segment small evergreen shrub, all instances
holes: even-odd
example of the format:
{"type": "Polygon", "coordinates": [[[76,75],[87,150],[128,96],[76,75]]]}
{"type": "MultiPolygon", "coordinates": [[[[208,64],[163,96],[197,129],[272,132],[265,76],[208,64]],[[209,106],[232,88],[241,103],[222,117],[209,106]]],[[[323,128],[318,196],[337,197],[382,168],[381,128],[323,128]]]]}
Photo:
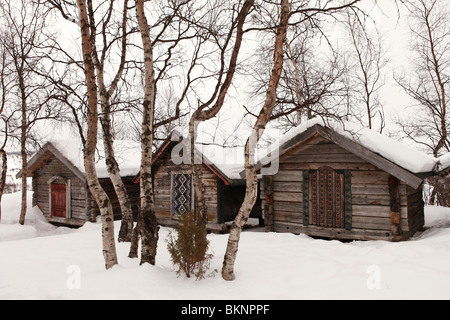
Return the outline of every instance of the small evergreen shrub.
{"type": "Polygon", "coordinates": [[[188,278],[194,274],[197,280],[204,278],[206,273],[209,268],[213,254],[207,252],[209,247],[209,243],[205,226],[201,219],[195,219],[193,214],[183,214],[180,216],[179,223],[175,228],[176,232],[176,237],[170,231],[168,241],[168,250],[171,256],[172,263],[176,268],[176,273],[180,276],[183,272],[188,278]]]}

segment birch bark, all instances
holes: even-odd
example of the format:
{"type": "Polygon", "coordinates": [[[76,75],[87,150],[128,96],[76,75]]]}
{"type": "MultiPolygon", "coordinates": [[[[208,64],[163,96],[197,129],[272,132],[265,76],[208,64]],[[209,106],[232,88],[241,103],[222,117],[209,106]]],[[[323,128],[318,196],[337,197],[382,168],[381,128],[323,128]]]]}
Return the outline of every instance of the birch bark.
{"type": "MultiPolygon", "coordinates": [[[[216,91],[211,99],[206,103],[202,105],[195,111],[190,120],[189,128],[190,142],[191,140],[190,151],[190,159],[192,168],[194,189],[195,209],[195,215],[202,218],[204,224],[207,225],[207,207],[204,197],[205,187],[202,182],[201,160],[195,160],[195,142],[197,138],[197,129],[200,122],[208,120],[216,116],[223,106],[226,96],[236,70],[237,62],[244,34],[244,24],[249,13],[254,4],[255,0],[246,0],[243,5],[236,19],[237,23],[236,28],[236,39],[230,59],[229,65],[224,82],[221,85],[221,79],[224,68],[224,53],[227,45],[224,45],[223,49],[221,65],[221,74],[217,83],[216,88],[220,88],[215,104],[210,109],[204,110],[215,99],[216,91]]],[[[233,27],[229,33],[226,43],[231,39],[233,27]]]]}
{"type": "Polygon", "coordinates": [[[97,142],[98,118],[97,101],[98,101],[96,80],[95,67],[92,58],[92,48],[90,40],[89,22],[87,8],[85,0],[77,0],[77,5],[79,9],[82,46],[84,69],[88,92],[88,128],[85,145],[83,150],[84,154],[84,165],[86,173],[86,178],[89,189],[99,208],[101,216],[102,226],[102,234],[103,252],[106,270],[118,263],[114,237],[114,224],[113,213],[111,203],[109,198],[99,183],[95,166],[95,153],[97,142]]]}
{"type": "Polygon", "coordinates": [[[136,17],[138,21],[144,52],[145,82],[145,87],[143,103],[143,111],[141,144],[142,152],[141,157],[140,180],[140,192],[141,204],[138,224],[138,228],[142,246],[141,251],[141,259],[140,264],[147,263],[154,265],[157,252],[157,247],[159,226],[157,224],[152,186],[151,164],[152,160],[153,130],[154,113],[155,91],[155,75],[153,61],[153,50],[150,35],[150,30],[144,10],[144,0],[136,0],[136,17]]]}
{"type": "MultiPolygon", "coordinates": [[[[126,44],[127,30],[128,8],[128,0],[123,0],[123,12],[121,26],[122,34],[120,35],[121,41],[121,51],[120,62],[115,76],[108,89],[105,83],[104,72],[106,52],[109,45],[107,42],[107,25],[110,20],[109,17],[104,24],[102,30],[103,48],[102,57],[98,58],[95,39],[96,33],[96,28],[93,8],[89,9],[91,37],[91,44],[94,51],[93,56],[93,60],[97,73],[97,80],[99,91],[102,114],[100,118],[103,134],[103,141],[105,153],[105,161],[109,177],[112,183],[119,202],[122,216],[122,222],[118,237],[118,242],[130,242],[132,237],[133,227],[133,221],[132,210],[127,191],[121,177],[119,165],[116,160],[113,144],[113,137],[111,125],[111,107],[110,98],[116,90],[119,81],[123,73],[126,59],[126,44]]],[[[112,1],[109,10],[109,16],[112,14],[114,1],[112,1]]]]}
{"type": "Polygon", "coordinates": [[[283,62],[284,52],[283,48],[287,32],[290,11],[289,0],[281,0],[281,14],[276,36],[273,61],[274,65],[272,71],[264,105],[259,114],[250,136],[247,140],[245,147],[245,162],[246,184],[246,191],[244,201],[231,227],[223,263],[222,274],[223,279],[230,281],[234,279],[234,265],[236,258],[241,232],[243,227],[247,221],[251,211],[256,201],[257,195],[257,181],[254,156],[257,143],[263,133],[275,105],[276,93],[283,66],[283,62]]]}

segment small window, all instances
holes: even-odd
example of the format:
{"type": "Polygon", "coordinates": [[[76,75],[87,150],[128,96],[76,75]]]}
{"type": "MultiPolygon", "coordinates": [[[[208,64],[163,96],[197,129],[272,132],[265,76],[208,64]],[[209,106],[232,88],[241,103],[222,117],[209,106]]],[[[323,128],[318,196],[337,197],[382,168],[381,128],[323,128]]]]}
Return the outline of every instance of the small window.
{"type": "Polygon", "coordinates": [[[309,175],[310,210],[309,213],[310,215],[309,224],[324,227],[341,228],[345,227],[345,176],[343,172],[336,171],[329,167],[322,167],[317,170],[310,170],[309,175]]]}
{"type": "Polygon", "coordinates": [[[175,217],[185,213],[189,213],[192,207],[192,179],[191,174],[172,174],[172,213],[175,217]]]}

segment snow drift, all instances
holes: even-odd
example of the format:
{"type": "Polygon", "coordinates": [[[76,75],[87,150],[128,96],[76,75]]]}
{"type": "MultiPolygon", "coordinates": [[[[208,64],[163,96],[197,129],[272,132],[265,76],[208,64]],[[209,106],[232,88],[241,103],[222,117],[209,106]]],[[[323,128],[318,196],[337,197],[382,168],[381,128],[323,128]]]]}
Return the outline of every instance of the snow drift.
{"type": "Polygon", "coordinates": [[[314,239],[304,235],[265,233],[258,229],[243,231],[236,263],[236,281],[225,282],[219,274],[228,236],[213,234],[208,236],[215,256],[211,263],[211,276],[201,281],[176,276],[166,248],[169,228],[161,227],[156,266],[144,265],[139,267],[139,259],[127,259],[129,243],[117,243],[119,265],[105,271],[101,243],[101,223],[88,223],[80,229],[70,229],[47,224],[39,214],[39,210],[35,208],[29,210],[25,226],[17,225],[20,203],[18,194],[4,195],[2,203],[3,218],[0,224],[0,299],[126,299],[185,300],[222,299],[226,300],[245,299],[287,299],[450,299],[450,208],[426,207],[426,231],[417,234],[409,241],[394,243],[382,241],[361,241],[345,242],[314,239]]]}

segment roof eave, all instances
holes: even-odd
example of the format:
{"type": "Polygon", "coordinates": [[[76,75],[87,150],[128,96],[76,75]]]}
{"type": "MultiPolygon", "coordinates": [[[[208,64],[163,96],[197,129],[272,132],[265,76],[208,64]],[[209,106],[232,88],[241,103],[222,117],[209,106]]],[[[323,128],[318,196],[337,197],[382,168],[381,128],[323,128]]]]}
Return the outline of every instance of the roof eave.
{"type": "MultiPolygon", "coordinates": [[[[320,135],[370,163],[384,171],[394,176],[407,184],[416,190],[423,182],[423,178],[417,174],[413,173],[378,154],[330,129],[315,123],[315,125],[298,134],[278,148],[276,157],[279,157],[300,144],[304,143],[316,135],[320,135]]],[[[265,157],[255,165],[256,169],[258,172],[262,167],[270,162],[271,157],[265,157]]],[[[245,171],[241,171],[241,176],[245,175],[245,171]]],[[[424,175],[428,173],[420,173],[424,175]]]]}
{"type": "MultiPolygon", "coordinates": [[[[47,142],[39,151],[35,153],[32,157],[27,163],[27,170],[26,168],[27,177],[32,177],[31,173],[38,169],[34,167],[43,156],[48,152],[50,152],[77,176],[81,180],[85,183],[86,179],[85,174],[80,170],[69,160],[50,142],[47,142]]],[[[22,175],[22,170],[17,173],[16,177],[22,175]]]]}

